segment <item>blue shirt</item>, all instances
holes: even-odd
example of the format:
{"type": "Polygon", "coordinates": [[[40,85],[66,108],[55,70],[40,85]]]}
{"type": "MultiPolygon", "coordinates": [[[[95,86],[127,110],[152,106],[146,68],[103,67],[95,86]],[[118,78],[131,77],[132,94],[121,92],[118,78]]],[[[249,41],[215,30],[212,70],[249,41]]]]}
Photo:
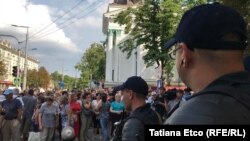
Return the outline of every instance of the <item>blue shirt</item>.
{"type": "Polygon", "coordinates": [[[69,104],[65,104],[67,105],[63,105],[61,108],[60,115],[61,113],[61,124],[63,128],[66,127],[67,123],[67,109],[69,108],[69,104]]]}
{"type": "Polygon", "coordinates": [[[24,104],[24,108],[22,109],[24,109],[23,114],[24,112],[23,116],[29,118],[31,118],[33,115],[34,111],[36,107],[36,99],[32,96],[24,96],[22,99],[24,104]]]}
{"type": "Polygon", "coordinates": [[[12,100],[4,100],[2,104],[2,108],[4,109],[6,114],[5,115],[5,119],[7,120],[11,120],[15,118],[17,118],[18,114],[17,110],[20,109],[22,109],[22,105],[20,101],[18,99],[14,99],[12,100]]]}
{"type": "Polygon", "coordinates": [[[123,111],[124,107],[124,103],[122,102],[117,102],[115,101],[111,103],[111,106],[112,110],[117,111],[123,111]]]}
{"type": "Polygon", "coordinates": [[[47,107],[49,106],[47,104],[43,104],[40,109],[40,113],[42,114],[42,124],[44,127],[51,128],[56,126],[56,115],[57,115],[59,111],[58,112],[58,107],[56,105],[52,104],[51,107],[47,107]]]}

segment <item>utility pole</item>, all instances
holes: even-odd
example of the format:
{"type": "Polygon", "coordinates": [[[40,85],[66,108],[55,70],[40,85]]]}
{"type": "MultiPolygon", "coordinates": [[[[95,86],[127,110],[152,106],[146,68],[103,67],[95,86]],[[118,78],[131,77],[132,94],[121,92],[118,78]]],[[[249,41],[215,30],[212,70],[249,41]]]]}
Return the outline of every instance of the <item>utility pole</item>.
{"type": "Polygon", "coordinates": [[[75,85],[74,83],[75,86],[73,87],[77,88],[77,69],[75,72],[75,85]]]}
{"type": "Polygon", "coordinates": [[[64,80],[64,67],[62,63],[62,83],[64,80]]]}
{"type": "Polygon", "coordinates": [[[20,85],[20,61],[21,51],[22,50],[18,49],[18,57],[17,70],[17,74],[18,84],[18,88],[20,85]]]}
{"type": "Polygon", "coordinates": [[[26,28],[26,33],[25,48],[25,56],[24,69],[23,84],[23,91],[26,90],[27,76],[27,57],[28,55],[27,54],[28,44],[29,30],[28,31],[29,27],[27,26],[21,26],[17,25],[13,25],[11,26],[17,27],[26,28]]]}
{"type": "Polygon", "coordinates": [[[28,41],[28,35],[29,31],[28,33],[28,27],[26,27],[27,29],[26,37],[25,46],[25,58],[24,71],[23,86],[23,90],[26,90],[27,76],[27,55],[28,41]]]}

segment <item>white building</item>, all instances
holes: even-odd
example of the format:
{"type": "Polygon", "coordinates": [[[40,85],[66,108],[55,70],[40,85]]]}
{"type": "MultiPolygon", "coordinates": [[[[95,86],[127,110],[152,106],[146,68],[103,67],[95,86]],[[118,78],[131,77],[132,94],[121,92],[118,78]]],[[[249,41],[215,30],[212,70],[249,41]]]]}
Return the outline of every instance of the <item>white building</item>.
{"type": "MultiPolygon", "coordinates": [[[[0,77],[0,85],[6,84],[10,84],[12,83],[14,79],[12,75],[12,72],[13,66],[18,66],[19,51],[16,49],[11,47],[11,45],[9,41],[4,40],[0,40],[0,60],[4,62],[6,67],[7,71],[6,75],[0,77]]],[[[36,59],[30,56],[28,56],[27,59],[27,69],[30,70],[34,69],[38,70],[39,66],[39,61],[36,59]]],[[[25,55],[24,52],[20,51],[20,73],[21,75],[24,70],[25,55]]]]}
{"type": "Polygon", "coordinates": [[[127,53],[120,50],[118,45],[128,39],[129,35],[124,33],[124,27],[121,26],[113,21],[114,16],[116,15],[123,10],[124,10],[129,6],[136,6],[137,1],[136,0],[132,1],[126,0],[114,0],[114,3],[109,4],[108,7],[107,11],[103,16],[103,32],[106,36],[107,34],[106,47],[106,66],[105,83],[105,87],[117,85],[125,81],[128,77],[133,76],[135,75],[140,76],[146,80],[149,84],[153,84],[156,85],[156,81],[158,78],[158,73],[159,71],[155,69],[156,65],[151,67],[147,68],[142,57],[146,54],[147,51],[143,49],[143,46],[138,46],[136,50],[134,50],[134,51],[129,59],[127,59],[127,53]]]}

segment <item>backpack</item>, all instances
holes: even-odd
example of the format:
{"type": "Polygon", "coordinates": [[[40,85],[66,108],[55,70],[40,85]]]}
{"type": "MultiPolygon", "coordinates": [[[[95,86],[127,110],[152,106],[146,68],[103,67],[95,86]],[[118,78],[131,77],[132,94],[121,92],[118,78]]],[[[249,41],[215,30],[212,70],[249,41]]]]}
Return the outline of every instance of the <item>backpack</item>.
{"type": "MultiPolygon", "coordinates": [[[[113,139],[112,137],[111,141],[122,141],[122,133],[123,127],[126,121],[133,118],[137,119],[144,125],[145,122],[143,117],[137,115],[129,116],[128,118],[124,119],[125,115],[125,113],[123,109],[121,120],[115,125],[115,129],[113,135],[113,139]]],[[[162,124],[162,120],[159,114],[155,111],[154,112],[156,113],[159,120],[159,124],[162,124]]],[[[138,141],[140,140],[138,135],[136,135],[138,141]]]]}
{"type": "Polygon", "coordinates": [[[122,141],[122,133],[123,127],[126,121],[132,118],[135,118],[142,122],[142,124],[144,124],[143,119],[138,116],[133,116],[129,117],[125,119],[119,121],[115,126],[114,133],[112,134],[114,134],[112,139],[110,140],[113,141],[122,141]]]}
{"type": "Polygon", "coordinates": [[[122,141],[122,131],[126,118],[125,120],[125,116],[126,114],[124,110],[123,110],[121,118],[119,122],[116,122],[114,126],[115,126],[115,128],[113,132],[113,136],[111,140],[112,141],[122,141]]]}

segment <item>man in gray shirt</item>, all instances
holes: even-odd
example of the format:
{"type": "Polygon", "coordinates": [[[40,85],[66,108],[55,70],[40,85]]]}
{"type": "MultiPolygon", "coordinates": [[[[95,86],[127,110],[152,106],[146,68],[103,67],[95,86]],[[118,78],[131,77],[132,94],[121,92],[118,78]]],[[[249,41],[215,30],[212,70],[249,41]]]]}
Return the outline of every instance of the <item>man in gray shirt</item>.
{"type": "Polygon", "coordinates": [[[32,96],[34,95],[34,91],[35,90],[31,89],[28,91],[28,95],[26,95],[22,98],[24,105],[23,113],[24,112],[22,121],[21,126],[21,131],[23,135],[23,139],[26,140],[27,140],[29,131],[30,131],[30,129],[32,121],[32,117],[34,113],[34,111],[36,107],[36,99],[32,96]]]}

